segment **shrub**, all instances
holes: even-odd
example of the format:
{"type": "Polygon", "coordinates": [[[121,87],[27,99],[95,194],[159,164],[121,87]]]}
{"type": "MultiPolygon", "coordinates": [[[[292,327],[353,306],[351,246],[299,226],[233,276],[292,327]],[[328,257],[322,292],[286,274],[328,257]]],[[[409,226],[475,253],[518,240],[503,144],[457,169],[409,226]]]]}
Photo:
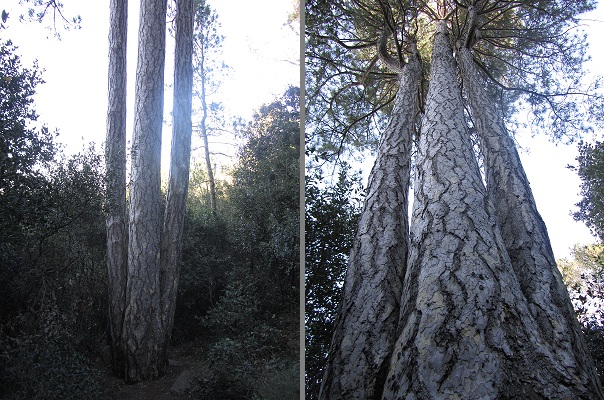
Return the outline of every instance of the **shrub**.
{"type": "Polygon", "coordinates": [[[10,337],[4,334],[0,338],[0,356],[2,368],[0,372],[0,397],[7,400],[26,399],[93,399],[99,396],[101,386],[99,373],[93,368],[89,359],[76,350],[75,337],[68,327],[69,323],[67,316],[61,314],[56,306],[33,315],[24,315],[21,319],[42,318],[39,328],[34,332],[16,337],[10,337]]]}

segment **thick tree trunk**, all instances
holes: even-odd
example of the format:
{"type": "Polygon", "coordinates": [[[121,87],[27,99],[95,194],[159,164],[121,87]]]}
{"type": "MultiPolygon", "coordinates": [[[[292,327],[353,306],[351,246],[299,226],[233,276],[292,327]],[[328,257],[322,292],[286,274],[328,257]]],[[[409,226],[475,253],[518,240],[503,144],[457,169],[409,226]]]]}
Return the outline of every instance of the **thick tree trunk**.
{"type": "Polygon", "coordinates": [[[106,196],[107,259],[109,298],[109,332],[111,340],[112,368],[114,373],[118,376],[124,376],[124,352],[122,340],[122,333],[127,273],[126,186],[126,76],[127,20],[127,0],[111,0],[110,7],[109,56],[107,135],[106,140],[106,196]]]}
{"type": "Polygon", "coordinates": [[[395,336],[402,288],[402,278],[405,273],[408,248],[408,198],[412,136],[414,131],[420,71],[419,58],[413,58],[403,69],[391,119],[382,137],[375,163],[369,178],[367,195],[360,219],[353,249],[351,253],[343,290],[343,297],[336,323],[329,356],[319,398],[324,399],[371,399],[380,397],[395,336]]]}
{"type": "Polygon", "coordinates": [[[563,379],[559,384],[572,388],[576,398],[602,398],[599,380],[564,284],[557,268],[545,225],[537,210],[531,190],[512,139],[486,93],[484,81],[479,74],[469,49],[461,48],[457,53],[464,86],[484,156],[488,195],[494,205],[505,245],[530,310],[562,371],[563,379]]]}
{"type": "Polygon", "coordinates": [[[168,362],[162,356],[161,346],[162,320],[160,309],[160,242],[161,224],[160,220],[161,206],[160,178],[161,156],[161,136],[163,117],[164,71],[165,59],[166,0],[141,0],[140,12],[139,46],[135,93],[135,108],[130,190],[129,234],[128,253],[128,275],[123,336],[126,354],[126,382],[132,382],[157,377],[163,374],[168,362]]]}
{"type": "Polygon", "coordinates": [[[547,398],[568,399],[575,398],[570,390],[560,391],[550,386],[560,375],[530,313],[507,254],[494,213],[481,178],[463,116],[463,108],[445,22],[439,22],[434,42],[430,81],[417,158],[417,174],[411,233],[411,249],[408,269],[405,276],[399,327],[383,398],[388,399],[543,399],[547,398]]]}
{"type": "Polygon", "coordinates": [[[194,4],[193,0],[178,0],[176,14],[176,33],[173,124],[169,184],[168,188],[163,233],[161,256],[161,315],[163,319],[162,354],[167,359],[167,350],[173,325],[182,249],[182,240],[188,188],[192,129],[192,93],[193,71],[192,67],[194,4]]]}

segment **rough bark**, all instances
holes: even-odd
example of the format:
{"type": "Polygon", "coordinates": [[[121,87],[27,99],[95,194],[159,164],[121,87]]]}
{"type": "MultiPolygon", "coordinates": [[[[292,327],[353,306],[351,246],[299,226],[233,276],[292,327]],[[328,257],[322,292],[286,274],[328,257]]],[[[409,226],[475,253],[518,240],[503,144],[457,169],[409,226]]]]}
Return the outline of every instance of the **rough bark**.
{"type": "Polygon", "coordinates": [[[163,331],[162,346],[163,357],[167,359],[167,350],[171,335],[173,325],[182,250],[182,240],[189,178],[192,126],[192,98],[193,72],[192,65],[194,4],[193,0],[178,0],[176,12],[176,27],[173,124],[169,179],[163,231],[161,255],[161,311],[163,331]]]}
{"type": "Polygon", "coordinates": [[[109,57],[108,86],[108,105],[106,147],[106,217],[109,318],[109,332],[111,341],[112,369],[117,376],[123,376],[124,370],[124,353],[123,344],[121,339],[124,313],[127,265],[126,194],[126,77],[127,19],[127,0],[110,0],[109,57]]]}
{"type": "Polygon", "coordinates": [[[408,195],[410,175],[411,144],[416,113],[420,68],[419,58],[414,57],[405,66],[400,75],[400,84],[389,123],[381,139],[376,160],[368,181],[368,192],[360,219],[353,249],[351,253],[343,290],[343,298],[336,322],[329,356],[319,398],[324,399],[369,399],[380,398],[390,353],[394,341],[399,311],[403,277],[405,272],[408,249],[408,195]]]}
{"type": "Polygon", "coordinates": [[[439,22],[435,36],[431,67],[430,84],[418,148],[416,181],[411,233],[411,249],[408,268],[405,277],[399,325],[399,335],[394,348],[383,399],[574,399],[572,391],[558,392],[549,387],[560,375],[530,313],[507,254],[494,213],[481,178],[463,116],[463,108],[445,22],[439,22]]]}
{"type": "Polygon", "coordinates": [[[141,0],[140,12],[139,44],[135,91],[135,107],[130,189],[129,233],[128,248],[128,275],[123,336],[126,354],[126,382],[133,382],[161,376],[164,372],[168,362],[161,355],[160,273],[161,195],[160,189],[161,139],[163,108],[165,51],[166,0],[141,0]]]}
{"type": "Polygon", "coordinates": [[[484,159],[488,194],[494,205],[505,245],[530,310],[562,371],[563,379],[559,384],[572,388],[576,398],[602,398],[602,393],[596,372],[565,286],[556,265],[545,224],[538,212],[528,180],[525,174],[513,141],[509,135],[502,120],[490,100],[485,89],[485,84],[476,67],[470,49],[462,48],[457,52],[464,87],[481,144],[484,159]]]}

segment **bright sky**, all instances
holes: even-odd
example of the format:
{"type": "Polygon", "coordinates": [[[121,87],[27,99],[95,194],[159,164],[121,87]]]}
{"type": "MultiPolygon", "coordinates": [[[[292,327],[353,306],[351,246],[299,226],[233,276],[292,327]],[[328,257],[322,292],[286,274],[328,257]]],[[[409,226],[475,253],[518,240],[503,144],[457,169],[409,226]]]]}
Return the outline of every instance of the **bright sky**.
{"type": "MultiPolygon", "coordinates": [[[[51,18],[40,24],[19,22],[18,18],[25,8],[16,1],[1,6],[9,13],[8,28],[0,33],[3,39],[9,38],[16,44],[24,66],[29,66],[35,58],[45,71],[43,75],[46,83],[38,87],[35,106],[43,123],[60,131],[59,141],[68,145],[68,152],[76,152],[90,142],[103,143],[105,136],[107,103],[108,36],[109,0],[91,1],[63,0],[66,17],[81,15],[81,29],[66,32],[59,28],[62,40],[58,41],[46,27],[53,23],[51,18]]],[[[293,11],[293,0],[208,0],[209,5],[216,10],[222,27],[218,32],[226,37],[223,43],[224,62],[233,68],[231,74],[223,81],[222,90],[224,107],[232,114],[250,120],[254,110],[280,96],[289,84],[299,86],[299,37],[286,24],[289,13],[293,11]]],[[[136,64],[139,0],[129,0],[128,68],[129,136],[132,132],[134,88],[136,64]]],[[[168,36],[165,83],[171,86],[173,79],[173,38],[168,36]]],[[[164,125],[163,169],[167,169],[171,128],[164,125]]],[[[165,97],[164,120],[170,122],[172,94],[168,88],[165,97]]],[[[233,146],[220,151],[235,151],[233,146]]],[[[62,28],[62,21],[58,21],[57,26],[62,28]]]]}

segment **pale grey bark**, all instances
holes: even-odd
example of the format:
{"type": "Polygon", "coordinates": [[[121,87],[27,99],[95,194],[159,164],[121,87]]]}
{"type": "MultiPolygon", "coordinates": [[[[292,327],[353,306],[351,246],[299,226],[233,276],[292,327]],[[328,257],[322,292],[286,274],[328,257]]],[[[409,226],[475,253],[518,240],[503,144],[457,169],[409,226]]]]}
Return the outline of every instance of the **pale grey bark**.
{"type": "Polygon", "coordinates": [[[412,136],[417,109],[420,63],[416,53],[403,68],[400,77],[400,84],[389,123],[381,138],[376,160],[368,181],[367,193],[346,275],[341,306],[335,326],[331,347],[319,397],[323,399],[368,399],[380,397],[395,336],[400,304],[403,277],[405,273],[408,249],[408,198],[412,136]]]}
{"type": "Polygon", "coordinates": [[[530,186],[514,144],[485,89],[485,83],[479,73],[469,49],[463,47],[458,50],[458,57],[463,83],[483,152],[488,194],[494,205],[505,245],[524,295],[528,301],[529,309],[561,370],[562,380],[557,383],[571,388],[576,398],[602,398],[602,393],[596,372],[565,286],[556,265],[545,224],[537,210],[530,186]]]}
{"type": "Polygon", "coordinates": [[[161,347],[165,359],[173,325],[182,250],[182,241],[188,188],[191,146],[192,124],[192,98],[193,72],[192,65],[194,4],[193,0],[178,0],[176,12],[176,28],[173,125],[169,182],[164,221],[161,255],[161,310],[163,333],[161,347]]]}
{"type": "Polygon", "coordinates": [[[124,352],[122,340],[122,331],[124,311],[127,266],[126,193],[126,76],[127,20],[128,0],[110,0],[109,57],[108,86],[108,104],[106,150],[106,215],[107,249],[109,321],[109,332],[111,341],[112,369],[117,376],[122,376],[124,372],[124,352]]]}
{"type": "Polygon", "coordinates": [[[126,354],[126,381],[131,382],[157,377],[163,374],[168,362],[163,358],[160,344],[162,336],[160,306],[160,274],[161,194],[160,190],[161,138],[163,111],[166,12],[166,0],[141,0],[140,12],[139,44],[135,91],[135,107],[130,189],[129,235],[128,246],[128,272],[123,337],[126,354]]]}
{"type": "Polygon", "coordinates": [[[208,114],[207,110],[206,91],[205,51],[205,47],[203,43],[199,47],[199,64],[196,66],[199,72],[201,88],[201,92],[199,95],[202,105],[202,117],[200,123],[200,131],[204,144],[204,153],[206,164],[206,168],[208,176],[210,196],[210,206],[212,211],[216,213],[216,189],[214,175],[211,161],[207,128],[207,118],[208,114]]]}
{"type": "Polygon", "coordinates": [[[405,276],[397,341],[394,348],[383,399],[567,399],[575,398],[571,392],[549,387],[561,376],[528,308],[505,248],[492,205],[489,201],[479,171],[463,116],[463,108],[445,22],[440,22],[435,35],[429,88],[418,148],[414,203],[411,232],[411,249],[408,268],[405,276]]]}

